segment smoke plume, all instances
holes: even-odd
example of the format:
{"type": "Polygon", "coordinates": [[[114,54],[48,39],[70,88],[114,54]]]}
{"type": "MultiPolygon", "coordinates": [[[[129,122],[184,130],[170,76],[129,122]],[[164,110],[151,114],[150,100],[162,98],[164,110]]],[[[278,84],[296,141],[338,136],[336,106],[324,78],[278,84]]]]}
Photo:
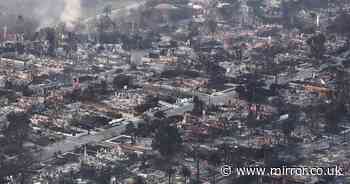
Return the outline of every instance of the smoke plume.
{"type": "MultiPolygon", "coordinates": [[[[38,20],[40,26],[36,29],[40,29],[46,27],[53,26],[59,22],[60,21],[60,17],[64,9],[64,4],[63,0],[45,0],[47,1],[40,0],[42,1],[35,0],[31,0],[31,5],[35,7],[33,13],[33,17],[38,20]]],[[[30,6],[25,6],[26,10],[28,11],[29,7],[30,6]]]]}
{"type": "Polygon", "coordinates": [[[81,16],[81,4],[80,0],[64,0],[65,5],[64,6],[64,10],[60,17],[61,22],[65,23],[66,29],[70,31],[73,31],[78,20],[81,16]]]}
{"type": "Polygon", "coordinates": [[[74,30],[74,25],[81,15],[82,9],[81,4],[81,0],[0,0],[0,26],[4,26],[13,27],[16,23],[16,17],[21,14],[24,18],[25,21],[29,19],[37,21],[37,25],[36,30],[46,27],[54,26],[59,23],[65,23],[67,29],[74,30]]]}

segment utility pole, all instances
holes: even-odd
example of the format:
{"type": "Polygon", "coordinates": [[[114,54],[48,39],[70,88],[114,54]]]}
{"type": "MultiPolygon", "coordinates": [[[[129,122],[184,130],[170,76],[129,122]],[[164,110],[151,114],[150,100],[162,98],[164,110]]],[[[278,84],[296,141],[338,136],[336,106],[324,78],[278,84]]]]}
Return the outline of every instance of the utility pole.
{"type": "Polygon", "coordinates": [[[7,39],[7,35],[8,27],[5,25],[3,29],[3,38],[5,42],[7,39]]]}

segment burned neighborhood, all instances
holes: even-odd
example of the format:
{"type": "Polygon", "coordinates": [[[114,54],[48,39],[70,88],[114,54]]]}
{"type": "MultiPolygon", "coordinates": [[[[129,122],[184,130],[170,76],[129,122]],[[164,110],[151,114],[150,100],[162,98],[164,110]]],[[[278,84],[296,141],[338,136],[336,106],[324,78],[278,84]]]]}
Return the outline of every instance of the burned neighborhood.
{"type": "Polygon", "coordinates": [[[346,0],[1,0],[0,8],[0,184],[222,184],[350,184],[350,1],[346,0]]]}

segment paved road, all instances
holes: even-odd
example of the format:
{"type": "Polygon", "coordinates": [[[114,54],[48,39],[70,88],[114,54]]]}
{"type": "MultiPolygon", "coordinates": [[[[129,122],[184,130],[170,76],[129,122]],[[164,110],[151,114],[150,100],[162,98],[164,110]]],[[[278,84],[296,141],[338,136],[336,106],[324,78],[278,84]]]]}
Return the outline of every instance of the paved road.
{"type": "Polygon", "coordinates": [[[49,159],[54,156],[55,153],[59,151],[63,153],[68,152],[73,150],[77,147],[79,147],[85,144],[96,142],[100,142],[114,137],[120,135],[125,129],[125,125],[121,125],[121,126],[111,128],[101,132],[99,132],[95,134],[85,135],[78,137],[67,137],[67,138],[63,140],[53,144],[46,147],[39,153],[38,153],[36,157],[37,157],[38,161],[45,161],[49,159]]]}
{"type": "MultiPolygon", "coordinates": [[[[77,147],[79,147],[85,144],[101,142],[112,138],[121,135],[125,129],[126,125],[122,124],[122,125],[110,128],[103,131],[88,135],[84,135],[77,137],[68,137],[65,139],[56,143],[50,145],[46,147],[36,155],[37,160],[40,161],[45,161],[49,159],[54,156],[55,153],[59,151],[63,153],[67,152],[72,151],[77,147]]],[[[142,120],[138,118],[132,118],[134,119],[130,119],[126,120],[132,122],[136,125],[140,123],[142,120]]]]}

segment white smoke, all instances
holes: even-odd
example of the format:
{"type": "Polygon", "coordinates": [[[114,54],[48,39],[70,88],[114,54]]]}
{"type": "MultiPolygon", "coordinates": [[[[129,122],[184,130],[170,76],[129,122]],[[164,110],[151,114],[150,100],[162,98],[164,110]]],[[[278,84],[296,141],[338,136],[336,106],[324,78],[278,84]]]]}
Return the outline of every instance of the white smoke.
{"type": "Polygon", "coordinates": [[[77,22],[81,16],[82,9],[81,6],[81,1],[79,0],[64,0],[65,6],[64,5],[64,10],[60,17],[61,22],[65,23],[66,29],[69,31],[73,31],[77,22]]]}
{"type": "Polygon", "coordinates": [[[64,9],[64,4],[63,0],[44,0],[46,1],[40,0],[28,0],[28,5],[24,6],[25,11],[27,12],[24,14],[29,16],[33,15],[35,19],[39,22],[39,27],[38,25],[37,30],[39,30],[42,28],[54,26],[60,22],[60,17],[64,9]],[[33,7],[33,9],[30,8],[33,7]],[[29,11],[31,10],[32,12],[29,11]]]}
{"type": "MultiPolygon", "coordinates": [[[[26,19],[33,19],[37,21],[37,26],[36,30],[46,27],[51,27],[56,25],[60,23],[65,23],[67,29],[73,31],[77,22],[82,15],[82,7],[81,2],[84,0],[0,0],[0,27],[6,25],[11,27],[11,21],[3,21],[12,16],[14,20],[18,15],[22,15],[26,19]]],[[[12,20],[12,24],[16,24],[12,20]]]]}

